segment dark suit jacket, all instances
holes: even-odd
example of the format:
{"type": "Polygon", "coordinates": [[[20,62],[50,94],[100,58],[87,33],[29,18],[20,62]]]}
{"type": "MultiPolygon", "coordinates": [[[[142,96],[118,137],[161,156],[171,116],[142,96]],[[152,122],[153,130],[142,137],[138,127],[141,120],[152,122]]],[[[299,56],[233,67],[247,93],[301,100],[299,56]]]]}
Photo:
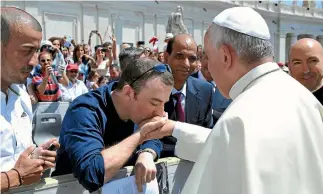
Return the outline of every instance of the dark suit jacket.
{"type": "MultiPolygon", "coordinates": [[[[186,87],[185,110],[185,122],[188,123],[197,125],[202,126],[207,128],[211,128],[214,126],[212,112],[213,97],[214,93],[212,84],[208,83],[208,82],[191,77],[189,77],[186,82],[186,87]]],[[[170,149],[172,153],[164,155],[161,156],[167,157],[173,155],[174,147],[176,143],[176,139],[173,137],[166,137],[162,139],[164,146],[163,150],[166,152],[170,149]]],[[[174,105],[173,99],[171,96],[169,100],[165,105],[165,110],[168,114],[169,118],[176,121],[177,120],[176,111],[174,105]]]]}
{"type": "Polygon", "coordinates": [[[199,79],[198,72],[200,71],[198,71],[192,74],[190,75],[193,77],[199,79]]]}

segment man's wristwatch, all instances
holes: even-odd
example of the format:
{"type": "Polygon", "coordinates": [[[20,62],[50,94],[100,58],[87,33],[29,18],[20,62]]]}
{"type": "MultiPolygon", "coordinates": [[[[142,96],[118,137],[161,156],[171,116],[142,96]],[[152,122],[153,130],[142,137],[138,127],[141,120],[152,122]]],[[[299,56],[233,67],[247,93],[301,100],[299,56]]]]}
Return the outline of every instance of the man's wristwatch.
{"type": "Polygon", "coordinates": [[[154,151],[150,149],[142,149],[144,150],[140,150],[136,152],[136,154],[138,157],[141,153],[146,152],[151,153],[152,154],[154,159],[157,157],[156,153],[154,151]]]}

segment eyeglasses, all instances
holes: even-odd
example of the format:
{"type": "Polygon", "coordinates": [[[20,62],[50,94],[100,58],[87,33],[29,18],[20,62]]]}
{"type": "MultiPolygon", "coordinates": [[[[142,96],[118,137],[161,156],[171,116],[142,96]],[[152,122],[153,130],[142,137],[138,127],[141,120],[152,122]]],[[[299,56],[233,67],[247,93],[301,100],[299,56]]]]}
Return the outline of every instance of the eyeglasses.
{"type": "Polygon", "coordinates": [[[151,71],[155,71],[158,72],[163,73],[167,71],[169,71],[168,66],[164,64],[160,64],[156,65],[153,67],[149,69],[140,75],[136,78],[135,77],[129,85],[133,85],[133,83],[134,83],[138,80],[143,76],[149,72],[151,71]]]}
{"type": "Polygon", "coordinates": [[[50,62],[53,60],[49,59],[43,59],[39,61],[43,62],[47,62],[45,61],[50,62]]]}

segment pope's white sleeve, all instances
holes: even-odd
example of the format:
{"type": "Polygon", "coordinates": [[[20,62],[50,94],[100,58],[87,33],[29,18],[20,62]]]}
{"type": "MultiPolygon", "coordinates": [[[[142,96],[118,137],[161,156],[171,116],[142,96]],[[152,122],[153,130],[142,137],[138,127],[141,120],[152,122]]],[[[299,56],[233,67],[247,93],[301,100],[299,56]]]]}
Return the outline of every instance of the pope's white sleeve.
{"type": "Polygon", "coordinates": [[[206,128],[195,125],[189,124],[188,123],[176,122],[173,132],[172,136],[176,138],[177,140],[176,146],[175,149],[175,155],[179,157],[180,158],[194,162],[195,162],[199,154],[202,149],[205,142],[211,131],[211,129],[206,128]]]}

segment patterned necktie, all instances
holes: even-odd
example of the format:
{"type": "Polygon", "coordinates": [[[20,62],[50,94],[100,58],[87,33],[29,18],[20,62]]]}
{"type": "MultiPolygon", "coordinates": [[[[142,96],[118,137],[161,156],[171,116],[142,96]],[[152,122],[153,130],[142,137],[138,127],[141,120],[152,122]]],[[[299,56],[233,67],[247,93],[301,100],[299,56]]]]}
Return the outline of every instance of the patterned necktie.
{"type": "Polygon", "coordinates": [[[177,121],[184,122],[185,122],[185,116],[184,107],[183,107],[181,102],[182,100],[182,95],[181,93],[177,93],[173,95],[176,101],[175,107],[176,109],[177,121]]]}

